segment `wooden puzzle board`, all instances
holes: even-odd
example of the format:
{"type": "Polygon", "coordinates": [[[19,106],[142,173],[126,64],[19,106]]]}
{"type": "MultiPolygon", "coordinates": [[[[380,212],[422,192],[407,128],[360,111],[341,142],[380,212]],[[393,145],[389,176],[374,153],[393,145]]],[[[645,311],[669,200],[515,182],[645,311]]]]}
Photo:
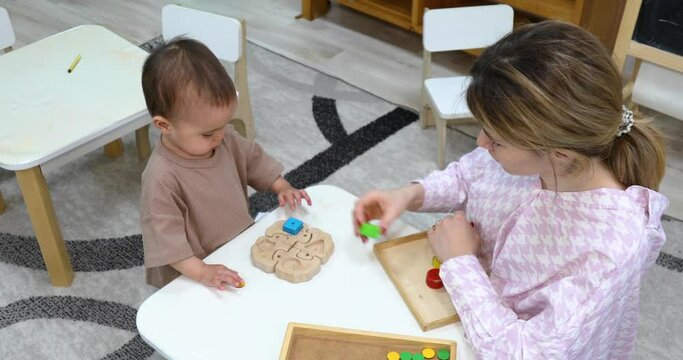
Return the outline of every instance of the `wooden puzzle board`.
{"type": "Polygon", "coordinates": [[[447,292],[444,288],[436,290],[427,287],[425,280],[427,271],[432,268],[432,259],[434,254],[428,242],[426,231],[375,244],[374,251],[384,269],[389,276],[424,332],[433,329],[457,322],[459,318],[447,292]]]}
{"type": "Polygon", "coordinates": [[[386,359],[388,352],[394,351],[398,352],[407,351],[414,353],[421,352],[426,346],[435,350],[448,349],[451,354],[450,360],[456,360],[456,344],[452,341],[398,335],[337,328],[295,323],[290,323],[287,332],[279,360],[311,360],[386,359]]]}
{"type": "Polygon", "coordinates": [[[279,220],[268,228],[265,235],[258,238],[251,249],[251,258],[254,266],[268,273],[273,273],[280,278],[295,283],[307,281],[316,275],[321,269],[321,265],[328,261],[334,250],[334,244],[329,234],[317,228],[312,228],[305,223],[296,235],[288,234],[283,228],[284,220],[279,220]]]}

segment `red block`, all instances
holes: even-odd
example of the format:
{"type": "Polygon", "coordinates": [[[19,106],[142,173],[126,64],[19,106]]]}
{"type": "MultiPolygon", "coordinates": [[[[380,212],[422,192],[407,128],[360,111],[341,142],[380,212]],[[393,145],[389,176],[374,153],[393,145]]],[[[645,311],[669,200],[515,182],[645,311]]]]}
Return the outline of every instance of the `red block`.
{"type": "Polygon", "coordinates": [[[443,284],[441,279],[439,275],[439,269],[435,268],[432,268],[427,272],[426,277],[426,285],[430,288],[435,289],[439,289],[443,287],[443,284]]]}

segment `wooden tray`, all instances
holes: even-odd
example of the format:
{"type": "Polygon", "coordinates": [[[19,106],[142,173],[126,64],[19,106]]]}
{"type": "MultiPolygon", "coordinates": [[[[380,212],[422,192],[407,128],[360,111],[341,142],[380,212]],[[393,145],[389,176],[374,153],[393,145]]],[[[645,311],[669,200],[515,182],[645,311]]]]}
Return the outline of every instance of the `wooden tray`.
{"type": "Polygon", "coordinates": [[[374,251],[384,269],[389,276],[422,329],[426,331],[457,322],[459,318],[448,294],[444,288],[436,290],[427,287],[425,280],[427,271],[432,268],[432,259],[434,254],[428,242],[426,231],[375,244],[374,251]]]}
{"type": "Polygon", "coordinates": [[[451,355],[450,360],[456,360],[456,343],[451,341],[399,335],[338,328],[296,323],[289,323],[279,360],[311,360],[386,359],[389,352],[394,351],[399,353],[405,351],[417,353],[428,347],[437,351],[441,349],[448,349],[451,355]]]}

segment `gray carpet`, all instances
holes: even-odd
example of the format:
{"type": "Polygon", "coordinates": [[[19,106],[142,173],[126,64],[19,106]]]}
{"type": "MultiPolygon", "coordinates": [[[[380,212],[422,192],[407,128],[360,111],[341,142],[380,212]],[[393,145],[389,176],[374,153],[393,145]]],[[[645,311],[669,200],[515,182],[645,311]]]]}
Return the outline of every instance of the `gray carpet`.
{"type": "MultiPolygon", "coordinates": [[[[46,175],[59,221],[77,273],[71,288],[52,288],[49,284],[14,175],[10,172],[0,171],[0,188],[9,206],[0,218],[0,359],[119,359],[160,358],[136,335],[135,310],[155,289],[144,284],[137,209],[140,192],[140,174],[145,165],[137,161],[133,135],[124,137],[125,155],[116,159],[109,159],[98,150],[46,175]]],[[[417,115],[344,83],[251,44],[248,53],[250,90],[256,122],[257,141],[272,155],[283,163],[288,179],[299,186],[322,182],[339,186],[358,196],[369,189],[398,187],[415,178],[423,176],[435,168],[435,129],[422,130],[416,122],[417,115]]],[[[683,222],[669,218],[664,221],[668,239],[663,255],[644,280],[637,359],[677,359],[683,357],[683,345],[677,339],[683,331],[683,314],[679,299],[683,294],[683,222]]],[[[475,148],[474,138],[451,129],[448,141],[448,156],[454,158],[475,148]]],[[[429,227],[440,216],[427,214],[406,214],[403,220],[420,229],[429,227]]],[[[250,199],[255,209],[265,210],[273,205],[271,197],[256,195],[250,199]]],[[[153,143],[159,134],[152,130],[153,143]]]]}

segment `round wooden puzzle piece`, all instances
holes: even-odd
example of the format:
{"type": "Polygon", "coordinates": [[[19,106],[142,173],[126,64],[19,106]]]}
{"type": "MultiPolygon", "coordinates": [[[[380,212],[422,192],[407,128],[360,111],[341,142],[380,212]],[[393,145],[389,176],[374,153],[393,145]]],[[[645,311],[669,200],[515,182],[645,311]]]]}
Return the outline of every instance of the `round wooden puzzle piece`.
{"type": "Polygon", "coordinates": [[[295,236],[282,229],[285,221],[281,220],[276,222],[267,229],[265,235],[258,238],[251,249],[251,257],[253,265],[265,272],[273,273],[280,278],[294,283],[308,281],[320,272],[321,266],[329,260],[334,250],[334,244],[330,235],[322,230],[310,227],[305,223],[295,236]]]}

